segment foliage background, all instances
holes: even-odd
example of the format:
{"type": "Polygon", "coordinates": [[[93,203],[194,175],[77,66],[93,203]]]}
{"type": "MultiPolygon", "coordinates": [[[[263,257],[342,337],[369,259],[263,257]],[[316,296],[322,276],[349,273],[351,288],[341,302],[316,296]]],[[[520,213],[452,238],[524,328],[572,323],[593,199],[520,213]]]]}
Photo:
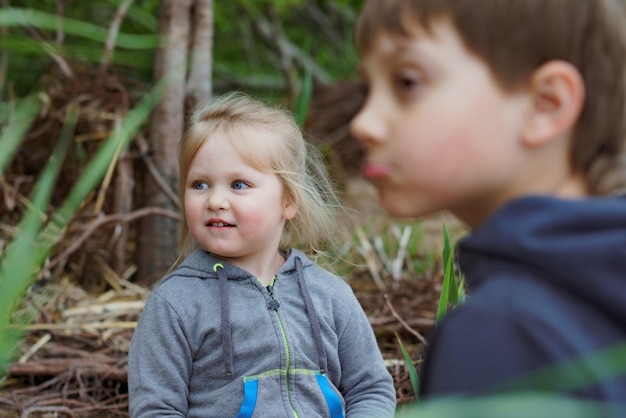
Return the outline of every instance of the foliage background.
{"type": "MultiPolygon", "coordinates": [[[[262,19],[274,18],[284,32],[285,38],[304,50],[328,76],[327,82],[356,76],[357,58],[352,43],[352,28],[362,0],[280,0],[276,1],[256,0],[214,1],[214,81],[216,92],[242,88],[252,93],[277,97],[285,94],[287,85],[275,49],[254,32],[255,23],[262,19]]],[[[42,78],[55,63],[51,55],[52,50],[65,58],[85,63],[98,63],[102,55],[104,39],[90,39],[79,34],[64,34],[61,39],[54,30],[26,25],[4,27],[0,50],[4,54],[5,72],[3,99],[13,95],[20,97],[36,91],[42,78]]],[[[92,0],[88,2],[67,0],[11,0],[10,7],[47,13],[51,18],[60,13],[66,18],[93,25],[106,30],[122,0],[92,0]]],[[[116,71],[144,85],[153,83],[154,41],[143,47],[139,41],[136,45],[118,46],[115,51],[113,61],[116,65],[116,71]]],[[[151,36],[158,33],[159,0],[136,0],[130,6],[120,28],[120,33],[151,36]]],[[[5,8],[10,3],[5,0],[5,8]]]]}

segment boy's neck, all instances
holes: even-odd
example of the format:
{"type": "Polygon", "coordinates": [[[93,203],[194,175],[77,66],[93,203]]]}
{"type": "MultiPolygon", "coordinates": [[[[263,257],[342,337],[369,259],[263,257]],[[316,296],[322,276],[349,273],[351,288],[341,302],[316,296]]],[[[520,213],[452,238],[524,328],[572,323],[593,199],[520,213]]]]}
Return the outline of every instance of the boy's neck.
{"type": "Polygon", "coordinates": [[[531,196],[551,196],[556,198],[569,199],[582,199],[590,195],[586,181],[582,175],[569,175],[551,183],[543,184],[540,186],[521,189],[503,198],[498,202],[494,201],[492,206],[484,205],[484,200],[480,206],[484,209],[477,208],[465,207],[459,212],[453,210],[452,212],[472,229],[477,227],[507,203],[520,198],[531,196]]]}

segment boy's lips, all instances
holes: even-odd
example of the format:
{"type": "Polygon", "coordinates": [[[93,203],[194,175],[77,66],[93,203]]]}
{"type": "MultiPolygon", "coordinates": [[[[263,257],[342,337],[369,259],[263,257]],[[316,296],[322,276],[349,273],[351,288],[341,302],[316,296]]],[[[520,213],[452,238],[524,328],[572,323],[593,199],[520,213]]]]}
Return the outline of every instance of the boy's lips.
{"type": "Polygon", "coordinates": [[[364,165],[362,172],[364,178],[370,180],[387,176],[390,173],[391,169],[390,165],[379,163],[368,163],[364,165]]]}

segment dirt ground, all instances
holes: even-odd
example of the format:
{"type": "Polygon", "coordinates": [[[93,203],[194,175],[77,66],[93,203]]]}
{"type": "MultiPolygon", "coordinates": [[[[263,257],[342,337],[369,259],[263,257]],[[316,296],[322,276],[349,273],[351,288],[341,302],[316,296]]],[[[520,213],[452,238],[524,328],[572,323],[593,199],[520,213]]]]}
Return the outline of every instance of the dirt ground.
{"type": "MultiPolygon", "coordinates": [[[[97,294],[90,294],[66,280],[55,283],[39,283],[31,289],[25,302],[24,314],[34,318],[28,327],[18,360],[11,366],[8,376],[0,386],[0,417],[127,417],[128,398],[126,382],[127,353],[134,326],[149,290],[135,285],[127,279],[111,277],[106,278],[110,285],[107,291],[97,294]]],[[[414,396],[406,365],[399,347],[398,338],[402,339],[415,365],[419,368],[427,337],[433,325],[440,288],[441,264],[436,256],[422,275],[405,275],[395,281],[384,268],[379,258],[368,263],[364,256],[362,263],[353,266],[346,278],[360,301],[370,320],[389,370],[394,379],[399,403],[411,402],[414,396]],[[374,272],[372,263],[378,265],[379,282],[373,279],[374,272]]],[[[440,254],[442,237],[441,226],[443,221],[457,231],[453,218],[437,216],[419,223],[423,233],[420,254],[407,254],[408,258],[419,257],[429,251],[433,254],[440,254]]],[[[380,210],[371,201],[357,213],[376,217],[380,210]]]]}
{"type": "MultiPolygon", "coordinates": [[[[134,323],[146,294],[133,294],[133,287],[124,287],[114,297],[112,292],[96,296],[88,295],[68,284],[49,286],[41,292],[58,294],[45,306],[40,306],[42,314],[30,327],[22,346],[20,359],[11,366],[8,378],[3,382],[0,391],[0,417],[90,417],[127,416],[128,402],[126,380],[127,353],[134,323]],[[51,311],[53,305],[64,307],[63,311],[51,311]]],[[[356,295],[368,315],[389,370],[394,379],[399,403],[411,401],[414,397],[406,366],[397,341],[398,336],[403,340],[417,367],[424,347],[422,340],[432,326],[438,293],[438,281],[433,277],[423,277],[400,282],[396,288],[390,287],[386,293],[380,291],[365,268],[356,268],[350,281],[356,295]]],[[[37,304],[39,294],[31,296],[33,305],[37,304]]]]}

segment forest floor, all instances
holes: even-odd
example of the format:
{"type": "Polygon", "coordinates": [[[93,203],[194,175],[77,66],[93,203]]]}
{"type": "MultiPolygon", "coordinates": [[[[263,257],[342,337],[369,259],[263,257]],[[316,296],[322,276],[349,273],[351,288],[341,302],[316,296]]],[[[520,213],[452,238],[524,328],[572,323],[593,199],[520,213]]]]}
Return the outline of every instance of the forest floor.
{"type": "MultiPolygon", "coordinates": [[[[98,294],[90,294],[67,280],[61,280],[57,283],[37,284],[30,290],[23,304],[23,316],[34,318],[28,325],[17,361],[10,367],[8,375],[0,385],[0,417],[127,417],[128,400],[126,367],[128,350],[133,330],[149,291],[127,280],[112,276],[104,278],[109,282],[108,290],[98,294]]],[[[399,404],[409,402],[415,398],[406,365],[398,341],[401,338],[415,365],[419,369],[427,335],[433,326],[441,282],[441,263],[436,259],[422,275],[393,280],[382,269],[377,273],[373,273],[373,266],[365,261],[359,265],[354,265],[347,278],[370,320],[389,370],[394,379],[399,404]],[[373,279],[374,274],[379,274],[379,282],[373,279]]],[[[450,223],[450,218],[435,217],[420,222],[422,246],[430,246],[431,254],[440,252],[442,238],[442,222],[450,223]]]]}

